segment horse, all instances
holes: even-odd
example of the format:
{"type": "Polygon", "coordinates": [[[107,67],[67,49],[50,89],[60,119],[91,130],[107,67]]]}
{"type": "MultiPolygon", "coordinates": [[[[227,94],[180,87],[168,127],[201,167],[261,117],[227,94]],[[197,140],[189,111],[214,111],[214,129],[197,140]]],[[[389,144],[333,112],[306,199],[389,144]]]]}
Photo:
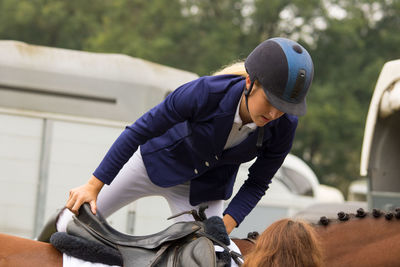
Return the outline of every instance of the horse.
{"type": "MultiPolygon", "coordinates": [[[[63,254],[55,248],[52,244],[6,234],[0,233],[0,267],[24,267],[28,266],[35,267],[63,267],[63,254]]],[[[248,252],[249,246],[247,246],[248,239],[232,239],[239,247],[242,251],[248,252]]]]}
{"type": "MultiPolygon", "coordinates": [[[[371,266],[387,267],[400,266],[400,209],[397,209],[393,212],[386,212],[375,209],[369,213],[360,208],[354,214],[350,214],[343,212],[338,212],[338,217],[333,219],[325,216],[321,217],[318,222],[311,223],[317,235],[322,251],[323,261],[325,266],[334,267],[340,267],[344,266],[349,267],[366,267],[371,266]]],[[[245,259],[247,254],[253,249],[256,239],[247,238],[245,239],[234,239],[241,251],[245,259]]]]}
{"type": "MultiPolygon", "coordinates": [[[[393,212],[383,212],[375,209],[371,212],[364,212],[361,208],[354,214],[349,214],[342,212],[338,212],[338,218],[333,218],[321,217],[320,221],[312,224],[317,234],[323,253],[323,261],[325,265],[330,267],[341,266],[351,266],[356,267],[363,266],[398,266],[400,262],[400,223],[400,209],[393,212]]],[[[51,266],[62,266],[62,254],[48,243],[22,238],[4,234],[0,234],[0,266],[38,266],[42,267],[51,266]]],[[[247,252],[251,250],[254,245],[254,241],[250,238],[244,239],[232,239],[239,247],[245,260],[247,252]]]]}
{"type": "MultiPolygon", "coordinates": [[[[63,267],[63,254],[55,248],[52,244],[21,237],[0,233],[0,267],[23,267],[27,266],[36,267],[63,267]]],[[[232,239],[242,252],[248,253],[252,247],[254,240],[248,239],[249,238],[241,239],[232,239]]]]}
{"type": "MultiPolygon", "coordinates": [[[[85,261],[98,262],[109,265],[128,266],[196,266],[200,267],[219,266],[224,266],[233,260],[239,265],[241,261],[241,255],[229,248],[230,241],[221,217],[215,217],[206,218],[204,211],[205,207],[200,207],[198,214],[195,209],[184,213],[191,213],[196,221],[178,222],[157,233],[146,236],[130,236],[122,233],[112,228],[99,212],[96,216],[92,213],[89,205],[85,203],[79,210],[79,215],[73,217],[72,221],[68,225],[67,232],[54,232],[48,240],[54,247],[47,243],[4,234],[0,234],[0,266],[63,266],[63,260],[67,258],[58,251],[62,251],[71,256],[81,258],[85,261]],[[218,245],[218,250],[213,246],[218,245]]],[[[52,219],[47,225],[52,225],[52,219]]],[[[42,229],[48,234],[47,229],[42,229]]],[[[79,264],[74,262],[74,266],[79,264]]]]}
{"type": "MultiPolygon", "coordinates": [[[[63,256],[61,252],[55,248],[52,244],[6,234],[0,233],[0,267],[24,267],[28,266],[35,267],[63,267],[63,256]]],[[[248,239],[232,239],[239,247],[239,248],[247,253],[250,248],[247,244],[247,242],[253,242],[248,239]]]]}

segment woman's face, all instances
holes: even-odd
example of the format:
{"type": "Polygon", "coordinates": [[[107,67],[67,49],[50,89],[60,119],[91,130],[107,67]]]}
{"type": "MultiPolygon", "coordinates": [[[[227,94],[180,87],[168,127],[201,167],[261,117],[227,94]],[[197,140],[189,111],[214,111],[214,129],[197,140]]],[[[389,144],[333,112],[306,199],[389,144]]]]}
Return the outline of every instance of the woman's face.
{"type": "MultiPolygon", "coordinates": [[[[251,119],[257,126],[261,127],[265,125],[271,121],[281,117],[284,113],[271,105],[264,91],[261,86],[254,85],[252,91],[248,99],[248,103],[249,113],[251,119]]],[[[246,83],[248,89],[250,85],[250,80],[247,76],[246,83]]]]}

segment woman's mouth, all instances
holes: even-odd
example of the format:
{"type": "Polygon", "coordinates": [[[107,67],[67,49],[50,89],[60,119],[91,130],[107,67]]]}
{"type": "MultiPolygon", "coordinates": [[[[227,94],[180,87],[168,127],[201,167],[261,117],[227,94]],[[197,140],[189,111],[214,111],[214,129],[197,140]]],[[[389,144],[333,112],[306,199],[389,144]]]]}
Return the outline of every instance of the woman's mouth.
{"type": "Polygon", "coordinates": [[[271,120],[263,116],[261,116],[264,121],[264,122],[268,123],[270,120],[271,122],[271,120]]]}

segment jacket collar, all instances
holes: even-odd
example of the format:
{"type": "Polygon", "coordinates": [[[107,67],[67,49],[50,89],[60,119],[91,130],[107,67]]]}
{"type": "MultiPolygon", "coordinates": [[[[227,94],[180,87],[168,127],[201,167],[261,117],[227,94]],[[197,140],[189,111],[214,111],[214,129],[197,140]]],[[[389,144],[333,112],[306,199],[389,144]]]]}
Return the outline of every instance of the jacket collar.
{"type": "Polygon", "coordinates": [[[214,129],[214,134],[216,142],[218,142],[216,145],[217,152],[222,152],[225,145],[233,124],[237,107],[242,95],[245,84],[244,80],[236,83],[228,90],[226,94],[220,102],[219,107],[219,114],[215,117],[214,122],[215,126],[214,129]]]}

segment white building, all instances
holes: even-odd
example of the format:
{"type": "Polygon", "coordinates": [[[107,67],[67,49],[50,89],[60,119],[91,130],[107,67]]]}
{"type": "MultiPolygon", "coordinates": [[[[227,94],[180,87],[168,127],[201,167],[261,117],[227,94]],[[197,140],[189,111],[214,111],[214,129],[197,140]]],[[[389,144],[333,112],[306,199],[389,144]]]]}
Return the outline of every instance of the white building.
{"type": "MultiPolygon", "coordinates": [[[[0,183],[0,232],[29,237],[35,236],[41,228],[45,220],[57,209],[65,205],[69,189],[85,183],[108,149],[126,125],[130,124],[146,111],[161,101],[167,92],[186,82],[198,78],[195,74],[123,55],[92,53],[36,46],[14,41],[0,41],[0,183]]],[[[135,211],[135,206],[124,208],[109,219],[120,229],[129,229],[127,225],[135,225],[127,222],[136,220],[129,211],[135,211]]],[[[141,209],[137,208],[136,215],[141,217],[141,209]]]]}

